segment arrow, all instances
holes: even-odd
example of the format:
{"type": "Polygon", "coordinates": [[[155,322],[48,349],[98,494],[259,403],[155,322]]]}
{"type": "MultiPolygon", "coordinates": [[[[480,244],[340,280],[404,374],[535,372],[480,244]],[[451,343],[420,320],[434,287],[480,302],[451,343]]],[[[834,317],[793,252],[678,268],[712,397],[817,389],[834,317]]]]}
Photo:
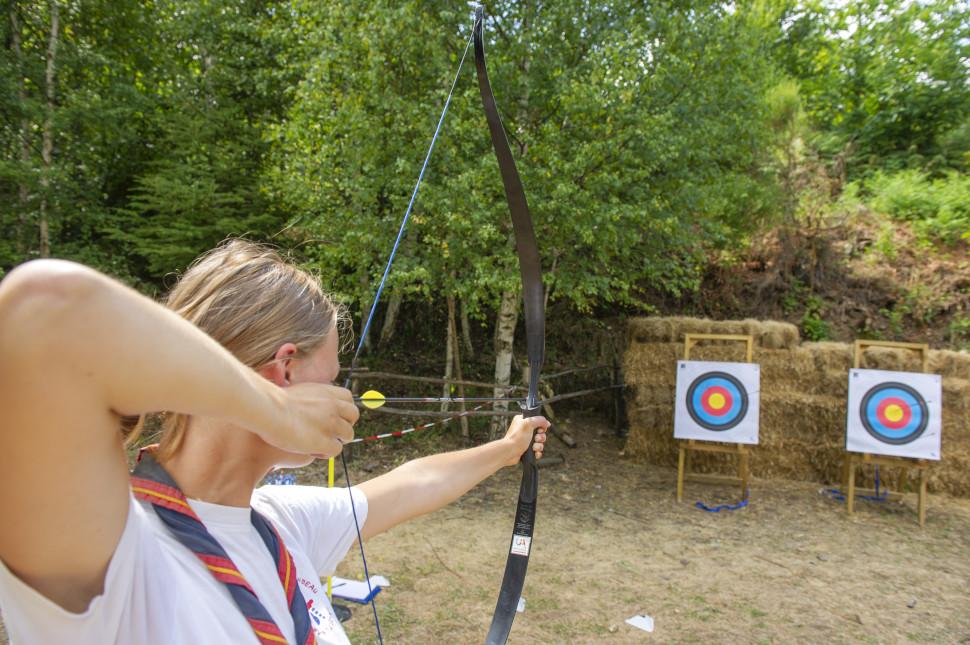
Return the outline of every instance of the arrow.
{"type": "Polygon", "coordinates": [[[369,390],[362,395],[353,399],[368,409],[378,409],[388,402],[393,403],[482,403],[504,401],[524,403],[525,397],[398,397],[387,397],[377,390],[369,390]]]}

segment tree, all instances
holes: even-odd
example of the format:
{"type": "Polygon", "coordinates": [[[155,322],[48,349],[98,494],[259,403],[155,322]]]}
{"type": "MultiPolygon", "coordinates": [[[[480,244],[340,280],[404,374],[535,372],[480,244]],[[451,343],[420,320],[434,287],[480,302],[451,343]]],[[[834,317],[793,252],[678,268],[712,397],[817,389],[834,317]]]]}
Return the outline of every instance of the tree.
{"type": "MultiPolygon", "coordinates": [[[[652,293],[677,293],[695,288],[706,253],[732,244],[766,214],[770,181],[760,169],[759,156],[766,137],[763,94],[774,75],[757,32],[746,19],[713,2],[643,4],[618,1],[601,3],[490,2],[486,46],[495,92],[533,211],[549,295],[586,312],[596,305],[647,308],[652,293]]],[[[312,262],[349,301],[369,303],[423,158],[424,151],[472,26],[468,11],[414,2],[347,2],[336,5],[298,5],[296,23],[306,30],[298,39],[318,47],[287,118],[277,129],[276,192],[314,243],[306,248],[312,262]]],[[[460,83],[407,233],[410,245],[400,252],[388,289],[415,298],[461,297],[475,316],[498,310],[504,345],[509,346],[518,305],[518,271],[506,204],[470,69],[460,83]]]]}
{"type": "Polygon", "coordinates": [[[776,56],[788,74],[799,81],[809,120],[815,129],[828,135],[819,141],[823,149],[834,155],[851,143],[855,173],[881,168],[893,169],[912,165],[940,170],[962,163],[962,151],[952,151],[953,143],[970,116],[970,86],[968,76],[967,4],[959,0],[935,0],[912,2],[905,0],[871,0],[761,3],[776,18],[776,56]]]}

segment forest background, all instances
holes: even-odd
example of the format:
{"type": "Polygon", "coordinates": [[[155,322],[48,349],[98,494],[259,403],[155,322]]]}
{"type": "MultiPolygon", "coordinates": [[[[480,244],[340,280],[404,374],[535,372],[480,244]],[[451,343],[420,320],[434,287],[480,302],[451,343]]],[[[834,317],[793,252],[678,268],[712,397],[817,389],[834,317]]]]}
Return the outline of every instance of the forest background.
{"type": "MultiPolygon", "coordinates": [[[[595,359],[580,338],[618,334],[624,316],[652,313],[787,319],[810,340],[868,338],[927,341],[937,347],[970,348],[970,28],[970,3],[955,0],[543,1],[486,2],[486,44],[493,86],[530,202],[540,248],[552,331],[547,342],[551,363],[567,366],[595,359]]],[[[0,30],[0,275],[27,259],[51,256],[82,261],[157,297],[198,254],[234,234],[273,243],[319,275],[357,317],[369,305],[471,29],[472,5],[467,2],[254,0],[5,1],[0,30]]],[[[379,312],[374,358],[450,376],[460,353],[469,374],[495,382],[516,381],[510,363],[521,298],[511,227],[471,65],[467,60],[379,312]]]]}

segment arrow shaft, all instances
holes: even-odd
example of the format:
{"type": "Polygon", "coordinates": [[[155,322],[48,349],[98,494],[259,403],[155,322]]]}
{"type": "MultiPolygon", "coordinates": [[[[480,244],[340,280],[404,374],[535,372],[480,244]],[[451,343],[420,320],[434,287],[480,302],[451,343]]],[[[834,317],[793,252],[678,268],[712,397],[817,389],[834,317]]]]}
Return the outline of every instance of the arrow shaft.
{"type": "Polygon", "coordinates": [[[380,398],[354,397],[355,402],[365,403],[369,401],[377,402],[378,401],[398,403],[477,403],[502,401],[517,402],[524,402],[526,398],[492,397],[386,397],[380,398]]]}

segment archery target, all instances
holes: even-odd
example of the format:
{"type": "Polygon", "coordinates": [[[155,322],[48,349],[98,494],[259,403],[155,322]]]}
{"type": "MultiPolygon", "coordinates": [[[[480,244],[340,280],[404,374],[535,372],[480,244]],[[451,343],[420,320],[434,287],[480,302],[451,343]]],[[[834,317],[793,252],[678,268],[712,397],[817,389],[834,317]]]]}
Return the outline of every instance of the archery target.
{"type": "Polygon", "coordinates": [[[758,364],[691,361],[678,361],[674,433],[675,438],[735,443],[758,444],[760,373],[758,364]]]}
{"type": "Polygon", "coordinates": [[[941,431],[942,389],[941,376],[918,373],[854,369],[849,373],[849,387],[846,450],[920,459],[940,460],[941,431]]]}

